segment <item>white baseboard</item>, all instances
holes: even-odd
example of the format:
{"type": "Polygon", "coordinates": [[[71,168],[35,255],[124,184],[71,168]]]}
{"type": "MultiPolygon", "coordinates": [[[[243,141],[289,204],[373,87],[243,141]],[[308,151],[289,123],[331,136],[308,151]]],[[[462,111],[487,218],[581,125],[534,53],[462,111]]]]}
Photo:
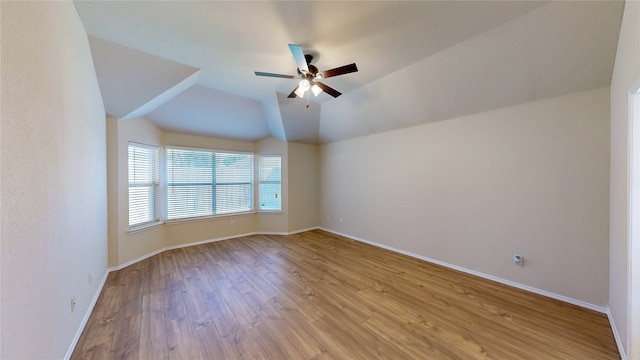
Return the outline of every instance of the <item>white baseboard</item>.
{"type": "Polygon", "coordinates": [[[254,235],[289,235],[319,229],[319,227],[314,227],[286,232],[254,232],[234,235],[230,236],[215,238],[194,242],[164,247],[127,262],[114,267],[109,268],[108,272],[120,270],[146,259],[159,254],[165,251],[199,245],[214,242],[254,235]]]}
{"type": "Polygon", "coordinates": [[[290,235],[305,232],[320,229],[319,225],[314,227],[311,227],[309,228],[292,231],[291,231],[286,235],[290,235]]]}
{"type": "Polygon", "coordinates": [[[609,308],[608,307],[606,313],[615,339],[618,350],[621,357],[621,360],[627,360],[628,358],[627,354],[622,342],[619,332],[609,308]]]}
{"type": "Polygon", "coordinates": [[[109,273],[109,269],[107,269],[88,308],[78,329],[72,341],[64,358],[64,360],[68,360],[70,359],[82,333],[90,317],[105,284],[109,273]]]}
{"type": "Polygon", "coordinates": [[[123,269],[129,266],[151,257],[159,254],[166,251],[171,250],[193,246],[209,243],[213,242],[227,240],[247,236],[258,234],[255,232],[251,233],[239,234],[230,236],[210,239],[182,244],[174,245],[162,248],[122,264],[112,267],[108,269],[109,272],[123,269]]]}
{"type": "Polygon", "coordinates": [[[317,226],[313,227],[285,232],[258,232],[255,234],[266,235],[291,235],[308,231],[319,229],[319,228],[320,227],[317,226]]]}
{"type": "Polygon", "coordinates": [[[386,245],[374,242],[347,234],[341,233],[333,230],[320,227],[320,229],[334,234],[382,248],[398,253],[422,260],[476,276],[517,288],[558,300],[595,311],[605,314],[607,313],[607,308],[557,294],[505,279],[455,265],[449,263],[399,249],[386,245]]]}

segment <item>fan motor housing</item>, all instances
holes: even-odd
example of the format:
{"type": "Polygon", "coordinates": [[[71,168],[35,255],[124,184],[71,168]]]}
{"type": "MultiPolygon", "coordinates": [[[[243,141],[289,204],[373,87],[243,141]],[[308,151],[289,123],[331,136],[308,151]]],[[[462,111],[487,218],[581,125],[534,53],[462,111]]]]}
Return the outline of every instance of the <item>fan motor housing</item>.
{"type": "Polygon", "coordinates": [[[300,77],[304,77],[307,75],[311,75],[311,77],[315,77],[318,73],[318,69],[316,66],[309,64],[308,65],[309,72],[305,74],[306,73],[301,72],[300,69],[297,69],[297,71],[300,77]]]}

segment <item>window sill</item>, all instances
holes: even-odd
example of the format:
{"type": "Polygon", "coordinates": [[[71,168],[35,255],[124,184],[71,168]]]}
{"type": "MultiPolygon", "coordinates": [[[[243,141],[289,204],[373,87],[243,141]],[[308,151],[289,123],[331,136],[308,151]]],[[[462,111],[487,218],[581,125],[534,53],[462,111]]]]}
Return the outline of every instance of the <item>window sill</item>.
{"type": "Polygon", "coordinates": [[[260,210],[259,209],[258,214],[284,214],[284,211],[280,210],[260,210]]]}
{"type": "Polygon", "coordinates": [[[246,212],[242,212],[227,214],[212,215],[196,217],[193,217],[177,219],[165,220],[165,224],[169,225],[188,222],[193,222],[202,221],[213,220],[230,217],[241,216],[254,215],[257,213],[254,211],[248,211],[246,212]]]}
{"type": "Polygon", "coordinates": [[[163,224],[160,220],[155,222],[149,223],[146,224],[133,227],[130,227],[127,233],[130,234],[136,233],[141,231],[146,230],[160,226],[163,224]]]}

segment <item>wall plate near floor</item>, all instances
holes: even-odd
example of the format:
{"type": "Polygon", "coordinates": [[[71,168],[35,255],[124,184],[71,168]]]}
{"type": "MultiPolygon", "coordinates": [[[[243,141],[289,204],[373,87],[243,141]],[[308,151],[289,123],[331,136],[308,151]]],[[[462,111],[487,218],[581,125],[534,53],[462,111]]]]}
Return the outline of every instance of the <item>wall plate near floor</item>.
{"type": "Polygon", "coordinates": [[[521,255],[517,254],[513,254],[513,263],[516,265],[523,267],[524,265],[524,257],[521,255]]]}

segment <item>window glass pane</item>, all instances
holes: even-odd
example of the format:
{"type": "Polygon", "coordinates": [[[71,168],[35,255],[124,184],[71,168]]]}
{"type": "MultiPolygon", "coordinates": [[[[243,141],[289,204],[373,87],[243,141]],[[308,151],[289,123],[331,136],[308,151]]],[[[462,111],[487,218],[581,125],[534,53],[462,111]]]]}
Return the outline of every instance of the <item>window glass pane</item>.
{"type": "Polygon", "coordinates": [[[244,153],[228,153],[203,150],[192,150],[167,148],[167,215],[169,219],[173,219],[251,211],[253,207],[253,155],[244,153]]]}
{"type": "Polygon", "coordinates": [[[259,194],[260,210],[281,210],[281,157],[278,155],[265,155],[260,157],[260,162],[259,166],[260,174],[259,194]]]}
{"type": "Polygon", "coordinates": [[[252,184],[218,184],[216,187],[216,213],[220,214],[245,211],[250,211],[252,208],[252,184]]]}
{"type": "Polygon", "coordinates": [[[167,201],[168,214],[168,218],[171,219],[194,216],[204,216],[212,214],[212,185],[176,185],[168,187],[167,201]]]}
{"type": "Polygon", "coordinates": [[[213,171],[213,154],[209,152],[184,150],[178,149],[167,149],[167,182],[174,184],[186,184],[211,183],[213,171]]]}
{"type": "Polygon", "coordinates": [[[252,156],[249,154],[234,154],[216,153],[216,183],[220,184],[237,183],[251,183],[253,174],[252,156]]]}
{"type": "Polygon", "coordinates": [[[129,144],[128,151],[129,221],[129,226],[133,227],[156,221],[158,220],[157,211],[158,166],[158,150],[156,147],[134,144],[129,144]]]}

